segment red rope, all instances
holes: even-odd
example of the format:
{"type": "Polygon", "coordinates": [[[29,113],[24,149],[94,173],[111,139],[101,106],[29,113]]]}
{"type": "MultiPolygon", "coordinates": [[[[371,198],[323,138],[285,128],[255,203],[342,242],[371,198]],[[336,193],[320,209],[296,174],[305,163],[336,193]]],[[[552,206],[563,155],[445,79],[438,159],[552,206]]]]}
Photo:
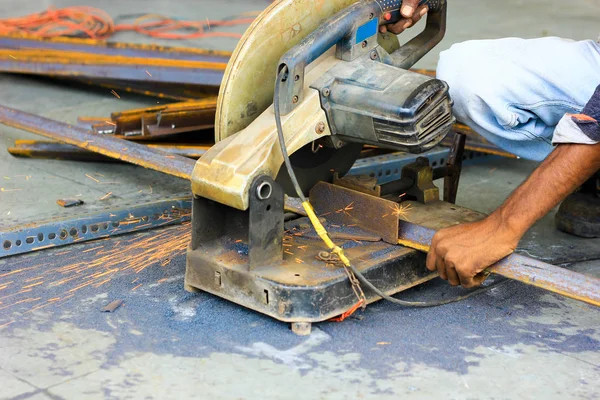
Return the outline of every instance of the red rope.
{"type": "Polygon", "coordinates": [[[197,21],[179,20],[156,14],[148,14],[135,19],[132,23],[116,25],[111,17],[105,11],[92,7],[80,6],[59,9],[51,8],[43,12],[15,18],[0,19],[0,35],[26,35],[47,38],[60,36],[75,37],[81,37],[93,39],[107,39],[117,32],[132,31],[154,38],[175,40],[214,37],[226,37],[241,38],[241,34],[226,32],[214,32],[210,30],[215,27],[232,26],[246,24],[250,24],[255,18],[245,15],[237,19],[216,21],[212,20],[197,21]]]}

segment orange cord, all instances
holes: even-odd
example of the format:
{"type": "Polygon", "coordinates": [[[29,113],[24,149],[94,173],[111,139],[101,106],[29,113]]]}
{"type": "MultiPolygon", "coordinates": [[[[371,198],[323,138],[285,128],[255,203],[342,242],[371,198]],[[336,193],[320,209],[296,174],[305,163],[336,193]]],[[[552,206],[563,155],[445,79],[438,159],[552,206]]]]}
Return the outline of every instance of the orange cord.
{"type": "Polygon", "coordinates": [[[333,318],[329,319],[329,321],[334,322],[343,322],[348,318],[354,314],[357,310],[363,306],[363,301],[360,301],[347,311],[342,314],[338,317],[333,318]]]}
{"type": "Polygon", "coordinates": [[[107,39],[117,32],[132,31],[154,38],[176,40],[215,37],[224,37],[241,38],[241,34],[226,32],[211,32],[212,27],[218,27],[250,24],[254,19],[254,14],[243,14],[239,19],[212,21],[214,20],[195,21],[179,20],[156,14],[148,14],[135,19],[131,24],[115,24],[112,18],[104,11],[93,7],[83,6],[75,6],[60,9],[50,8],[43,12],[15,18],[0,19],[0,36],[24,35],[48,38],[60,36],[75,37],[83,37],[93,39],[107,39]]]}

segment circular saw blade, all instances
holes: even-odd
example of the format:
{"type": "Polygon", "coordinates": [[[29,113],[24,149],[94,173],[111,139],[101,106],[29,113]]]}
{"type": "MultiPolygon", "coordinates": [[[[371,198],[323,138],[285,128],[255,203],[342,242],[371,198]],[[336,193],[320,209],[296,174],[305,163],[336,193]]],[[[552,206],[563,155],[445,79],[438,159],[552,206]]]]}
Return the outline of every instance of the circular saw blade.
{"type": "MultiPolygon", "coordinates": [[[[313,143],[305,146],[291,155],[290,158],[297,180],[305,196],[308,196],[310,189],[319,181],[332,182],[335,172],[340,176],[344,176],[351,168],[361,152],[363,145],[351,143],[339,149],[327,147],[315,148],[313,143]]],[[[283,165],[276,179],[283,189],[286,194],[292,197],[297,197],[295,189],[292,183],[285,165],[283,165]]]]}

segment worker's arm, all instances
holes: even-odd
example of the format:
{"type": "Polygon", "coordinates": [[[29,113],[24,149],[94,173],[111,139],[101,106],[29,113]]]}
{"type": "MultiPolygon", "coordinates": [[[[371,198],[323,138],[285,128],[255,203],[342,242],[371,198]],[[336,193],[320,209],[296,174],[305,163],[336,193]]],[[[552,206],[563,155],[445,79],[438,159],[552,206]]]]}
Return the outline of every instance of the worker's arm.
{"type": "Polygon", "coordinates": [[[591,99],[579,115],[567,115],[560,121],[554,135],[553,142],[559,145],[522,185],[516,189],[500,208],[480,222],[455,226],[440,231],[434,236],[427,260],[427,268],[432,271],[437,270],[441,278],[447,280],[453,285],[461,285],[471,287],[481,284],[484,278],[479,274],[488,267],[515,251],[519,241],[529,228],[580,186],[600,169],[600,85],[591,99]]]}
{"type": "Polygon", "coordinates": [[[432,271],[437,270],[441,278],[447,280],[454,286],[461,285],[468,288],[480,285],[485,278],[479,274],[488,267],[514,252],[521,238],[534,223],[544,216],[600,169],[600,144],[589,145],[583,144],[561,144],[518,189],[516,189],[500,208],[480,222],[460,225],[439,231],[433,238],[431,249],[427,258],[427,268],[432,271]]]}
{"type": "Polygon", "coordinates": [[[380,26],[380,32],[384,33],[389,31],[395,34],[399,34],[417,23],[428,11],[428,7],[424,5],[419,7],[419,0],[403,0],[400,12],[403,17],[404,17],[394,24],[384,25],[380,26]]]}

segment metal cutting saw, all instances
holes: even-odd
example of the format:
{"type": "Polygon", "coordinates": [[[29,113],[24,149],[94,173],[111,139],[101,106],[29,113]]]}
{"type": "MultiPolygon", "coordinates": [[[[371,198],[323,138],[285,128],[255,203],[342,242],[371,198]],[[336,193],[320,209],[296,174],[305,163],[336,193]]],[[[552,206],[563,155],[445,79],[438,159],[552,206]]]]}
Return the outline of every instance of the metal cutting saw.
{"type": "Polygon", "coordinates": [[[185,282],[186,290],[208,292],[291,324],[295,333],[309,334],[311,324],[351,313],[354,309],[435,278],[424,266],[424,255],[399,244],[400,218],[409,211],[414,236],[431,235],[435,229],[481,218],[481,214],[442,201],[432,179],[442,177],[455,184],[446,187],[446,200],[453,200],[462,158],[459,146],[453,150],[446,166],[435,171],[424,157],[403,169],[401,180],[379,186],[376,177],[344,177],[367,145],[412,153],[423,153],[440,143],[450,131],[454,121],[447,83],[408,70],[445,37],[447,0],[423,0],[429,9],[425,29],[401,47],[396,35],[379,33],[379,26],[399,21],[402,0],[277,0],[259,16],[245,34],[231,58],[220,91],[215,130],[216,144],[197,163],[191,178],[193,194],[192,241],[188,250],[185,282]]]}
{"type": "MultiPolygon", "coordinates": [[[[296,334],[310,334],[311,323],[334,319],[340,322],[371,302],[384,299],[403,306],[422,307],[446,304],[490,289],[490,285],[453,299],[434,301],[407,301],[392,295],[437,277],[425,268],[425,255],[436,231],[449,226],[481,219],[483,214],[455,205],[466,137],[457,130],[444,160],[424,156],[447,136],[454,121],[446,83],[408,70],[445,36],[446,0],[423,1],[429,8],[425,29],[402,46],[393,34],[379,34],[379,26],[400,20],[401,0],[278,0],[265,10],[249,28],[230,59],[221,88],[215,126],[216,144],[197,162],[134,143],[127,142],[0,105],[0,123],[192,181],[192,238],[187,253],[185,288],[190,291],[205,291],[286,322],[296,334]],[[363,176],[348,171],[355,162],[358,168],[374,147],[397,153],[389,158],[397,161],[400,154],[411,154],[409,163],[387,163],[363,176]],[[443,202],[434,180],[444,178],[443,202]]],[[[600,307],[600,279],[561,268],[514,253],[484,271],[592,304],[600,307]]],[[[11,248],[11,241],[5,240],[4,249],[11,248]]],[[[372,157],[365,162],[374,166],[372,157]]]]}

